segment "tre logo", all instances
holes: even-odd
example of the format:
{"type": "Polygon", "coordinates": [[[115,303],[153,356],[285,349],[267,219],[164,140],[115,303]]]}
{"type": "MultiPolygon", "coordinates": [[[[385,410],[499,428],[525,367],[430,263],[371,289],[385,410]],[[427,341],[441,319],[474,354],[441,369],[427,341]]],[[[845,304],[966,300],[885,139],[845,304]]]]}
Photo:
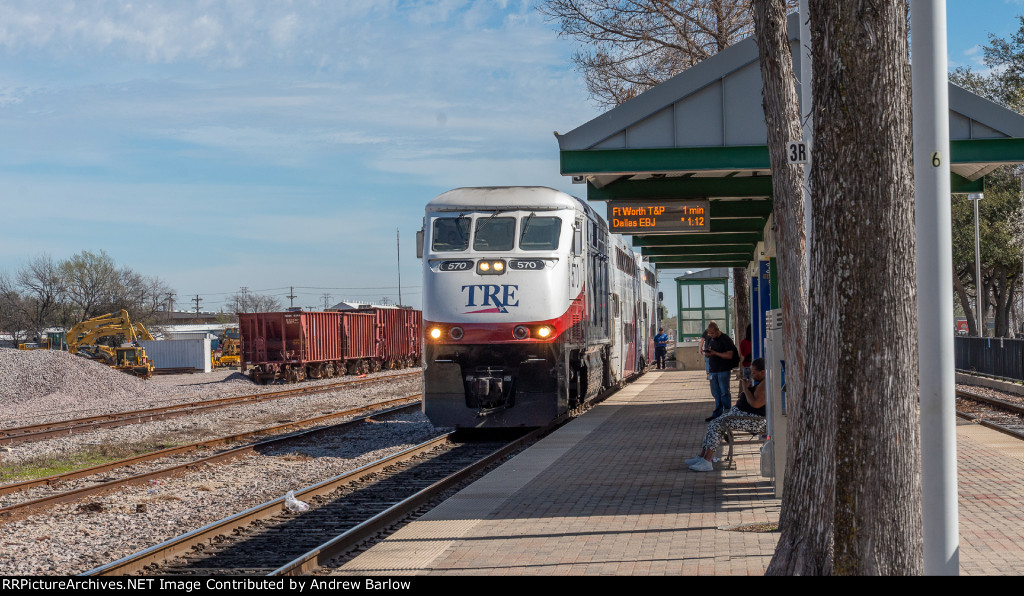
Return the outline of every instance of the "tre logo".
{"type": "Polygon", "coordinates": [[[500,284],[476,284],[463,286],[461,290],[467,297],[466,307],[489,306],[501,308],[518,306],[519,302],[516,293],[519,285],[500,284]]]}

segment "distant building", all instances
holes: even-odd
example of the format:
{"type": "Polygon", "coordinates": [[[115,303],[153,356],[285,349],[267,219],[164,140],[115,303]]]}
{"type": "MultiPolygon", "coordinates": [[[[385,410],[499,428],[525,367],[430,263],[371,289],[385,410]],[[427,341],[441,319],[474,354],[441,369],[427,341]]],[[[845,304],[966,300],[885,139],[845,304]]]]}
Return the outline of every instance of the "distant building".
{"type": "Polygon", "coordinates": [[[339,310],[343,311],[350,310],[358,310],[374,308],[390,308],[394,309],[401,308],[400,306],[391,304],[380,304],[357,302],[352,302],[345,301],[337,303],[328,310],[339,310]]]}
{"type": "Polygon", "coordinates": [[[234,318],[234,313],[212,312],[202,311],[198,312],[192,311],[171,311],[168,323],[172,325],[179,324],[219,323],[225,317],[234,318]]]}

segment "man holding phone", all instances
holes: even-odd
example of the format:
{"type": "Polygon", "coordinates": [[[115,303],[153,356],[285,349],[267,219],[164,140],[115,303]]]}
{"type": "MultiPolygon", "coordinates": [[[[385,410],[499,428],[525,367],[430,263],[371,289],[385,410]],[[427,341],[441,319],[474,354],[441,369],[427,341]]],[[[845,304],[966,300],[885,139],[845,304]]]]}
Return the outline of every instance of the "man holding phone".
{"type": "Polygon", "coordinates": [[[708,370],[710,377],[711,392],[715,400],[715,409],[712,415],[704,421],[709,422],[729,411],[731,407],[730,381],[733,355],[738,353],[735,345],[729,336],[723,333],[715,322],[711,322],[707,329],[708,341],[704,342],[704,353],[708,360],[708,370]]]}

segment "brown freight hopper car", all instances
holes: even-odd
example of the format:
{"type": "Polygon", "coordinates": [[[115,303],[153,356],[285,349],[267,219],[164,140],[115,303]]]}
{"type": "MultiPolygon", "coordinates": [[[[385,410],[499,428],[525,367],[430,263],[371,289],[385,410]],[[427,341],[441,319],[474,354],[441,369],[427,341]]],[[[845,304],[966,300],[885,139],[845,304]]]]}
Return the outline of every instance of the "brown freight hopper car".
{"type": "MultiPolygon", "coordinates": [[[[241,340],[242,370],[247,372],[254,382],[265,384],[277,380],[293,382],[377,371],[386,365],[391,369],[420,363],[417,350],[415,358],[396,358],[391,354],[399,352],[401,345],[389,348],[392,343],[401,341],[387,339],[395,335],[391,327],[399,327],[403,330],[399,335],[403,337],[409,320],[419,321],[420,311],[404,310],[405,316],[381,316],[371,311],[318,312],[296,311],[268,313],[238,313],[241,340]]],[[[413,344],[418,347],[418,322],[413,344]]]]}
{"type": "Polygon", "coordinates": [[[420,366],[422,357],[422,311],[410,309],[394,308],[375,308],[371,309],[361,309],[356,312],[371,314],[375,317],[375,324],[376,339],[385,367],[391,369],[420,366]]]}

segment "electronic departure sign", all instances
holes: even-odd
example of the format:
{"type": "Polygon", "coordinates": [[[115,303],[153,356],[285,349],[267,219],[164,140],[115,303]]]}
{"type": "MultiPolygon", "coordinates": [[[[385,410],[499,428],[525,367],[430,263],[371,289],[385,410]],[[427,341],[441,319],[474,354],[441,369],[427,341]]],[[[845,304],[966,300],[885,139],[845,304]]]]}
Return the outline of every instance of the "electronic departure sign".
{"type": "Polygon", "coordinates": [[[608,201],[607,206],[607,219],[611,232],[623,234],[654,233],[710,232],[710,200],[673,200],[671,201],[608,201]]]}

